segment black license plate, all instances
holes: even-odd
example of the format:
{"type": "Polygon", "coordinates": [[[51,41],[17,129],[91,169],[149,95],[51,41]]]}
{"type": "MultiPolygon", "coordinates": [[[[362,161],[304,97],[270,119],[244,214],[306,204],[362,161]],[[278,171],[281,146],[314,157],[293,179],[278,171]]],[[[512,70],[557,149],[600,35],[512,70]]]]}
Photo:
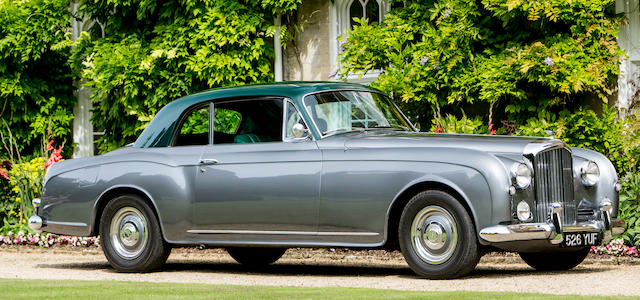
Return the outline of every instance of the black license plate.
{"type": "Polygon", "coordinates": [[[588,232],[578,232],[574,233],[565,233],[563,242],[560,246],[567,247],[577,247],[592,246],[599,245],[598,233],[588,232]]]}

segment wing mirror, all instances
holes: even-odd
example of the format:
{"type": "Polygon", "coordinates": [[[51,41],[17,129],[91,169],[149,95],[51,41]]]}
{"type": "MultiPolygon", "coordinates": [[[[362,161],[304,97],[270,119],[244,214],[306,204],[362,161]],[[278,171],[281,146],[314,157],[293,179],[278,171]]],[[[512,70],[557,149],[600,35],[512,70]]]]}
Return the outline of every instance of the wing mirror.
{"type": "Polygon", "coordinates": [[[295,123],[292,128],[292,132],[295,138],[301,138],[305,136],[308,132],[309,131],[304,125],[300,123],[295,123]]]}

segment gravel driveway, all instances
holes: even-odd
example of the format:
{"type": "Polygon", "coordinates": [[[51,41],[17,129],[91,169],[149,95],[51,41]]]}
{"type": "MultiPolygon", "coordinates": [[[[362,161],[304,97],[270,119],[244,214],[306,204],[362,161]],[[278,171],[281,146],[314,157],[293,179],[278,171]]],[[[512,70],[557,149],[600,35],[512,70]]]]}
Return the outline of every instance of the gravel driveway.
{"type": "Polygon", "coordinates": [[[521,261],[515,254],[493,254],[484,257],[474,272],[462,279],[435,281],[416,278],[397,252],[390,253],[382,251],[351,251],[327,249],[312,250],[306,249],[291,249],[274,265],[262,270],[252,270],[235,263],[223,250],[215,249],[200,250],[194,249],[174,249],[163,271],[145,274],[117,274],[111,269],[99,248],[82,249],[66,248],[43,249],[34,247],[0,246],[0,278],[104,280],[252,285],[321,287],[351,287],[408,290],[437,291],[469,290],[476,291],[530,292],[558,294],[607,295],[640,296],[640,285],[637,281],[640,273],[640,259],[628,259],[621,261],[615,258],[603,258],[591,257],[584,263],[571,271],[553,272],[536,272],[521,261]]]}

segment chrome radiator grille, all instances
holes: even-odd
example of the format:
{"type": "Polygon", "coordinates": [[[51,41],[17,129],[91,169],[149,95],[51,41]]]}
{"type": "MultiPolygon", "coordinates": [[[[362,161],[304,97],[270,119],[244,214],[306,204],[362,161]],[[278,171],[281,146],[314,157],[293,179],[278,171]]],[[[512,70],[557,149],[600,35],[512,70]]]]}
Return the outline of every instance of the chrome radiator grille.
{"type": "Polygon", "coordinates": [[[571,154],[568,149],[561,148],[559,149],[552,149],[538,153],[534,158],[534,179],[536,199],[536,221],[541,222],[548,222],[549,218],[550,204],[554,202],[562,203],[563,209],[562,218],[564,224],[575,224],[576,220],[576,206],[573,197],[573,185],[572,162],[571,154]]]}

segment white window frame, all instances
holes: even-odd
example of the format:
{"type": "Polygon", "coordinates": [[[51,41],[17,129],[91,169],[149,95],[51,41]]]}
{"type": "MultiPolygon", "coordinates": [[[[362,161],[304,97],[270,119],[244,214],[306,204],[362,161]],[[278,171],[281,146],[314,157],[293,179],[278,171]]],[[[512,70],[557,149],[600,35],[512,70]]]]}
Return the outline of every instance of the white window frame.
{"type": "MultiPolygon", "coordinates": [[[[330,49],[331,69],[333,73],[341,69],[338,59],[339,51],[339,43],[338,38],[344,34],[349,32],[351,26],[350,9],[352,2],[361,0],[334,0],[332,4],[330,4],[330,49]]],[[[381,73],[381,70],[378,69],[367,72],[366,74],[358,73],[348,74],[346,81],[364,84],[368,84],[376,80],[381,73]]],[[[376,1],[379,5],[379,20],[381,23],[385,15],[390,11],[391,6],[388,0],[367,0],[370,1],[376,1]]],[[[336,80],[336,78],[331,79],[336,80]]]]}

